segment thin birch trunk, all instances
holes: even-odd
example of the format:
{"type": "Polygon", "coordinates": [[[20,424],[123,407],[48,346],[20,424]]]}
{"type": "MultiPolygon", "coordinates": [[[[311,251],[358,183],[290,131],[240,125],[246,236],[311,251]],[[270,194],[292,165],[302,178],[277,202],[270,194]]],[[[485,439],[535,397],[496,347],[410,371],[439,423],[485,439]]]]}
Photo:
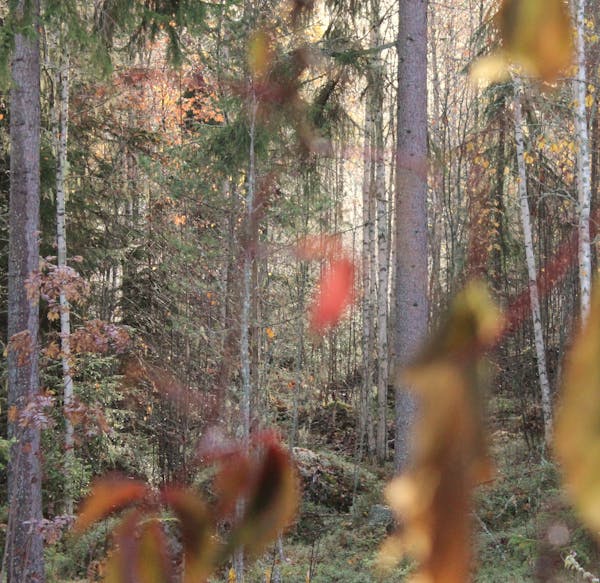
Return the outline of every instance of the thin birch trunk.
{"type": "Polygon", "coordinates": [[[536,265],[535,259],[530,215],[527,191],[527,177],[525,159],[525,151],[522,127],[521,95],[522,91],[520,82],[517,78],[515,82],[514,114],[515,134],[518,173],[518,183],[521,217],[524,239],[528,274],[531,311],[541,396],[545,438],[546,444],[551,443],[553,425],[551,395],[547,372],[545,347],[542,327],[536,265]]]}
{"type": "MultiPolygon", "coordinates": [[[[383,113],[384,101],[384,64],[381,52],[376,51],[373,66],[372,98],[374,115],[374,150],[373,154],[374,174],[374,199],[376,203],[377,239],[376,257],[373,261],[376,270],[377,286],[377,361],[378,365],[377,384],[377,416],[376,455],[379,462],[384,462],[387,455],[387,400],[388,376],[388,337],[387,333],[388,321],[388,214],[385,180],[385,167],[384,152],[385,146],[383,113]]],[[[380,0],[372,0],[371,8],[372,26],[372,47],[379,47],[381,43],[380,18],[380,0]]]]}
{"type": "MultiPolygon", "coordinates": [[[[57,86],[59,91],[57,128],[56,135],[57,164],[56,169],[56,206],[57,264],[59,269],[67,267],[66,211],[66,199],[65,186],[67,170],[68,121],[69,109],[69,75],[70,59],[66,49],[61,56],[61,60],[57,74],[57,86]]],[[[59,296],[60,318],[61,357],[63,376],[63,399],[65,423],[65,458],[64,462],[65,480],[64,506],[66,514],[73,514],[73,486],[72,481],[74,457],[74,428],[69,416],[69,411],[73,403],[73,380],[71,372],[70,325],[70,306],[64,290],[61,290],[59,296]]]]}
{"type": "Polygon", "coordinates": [[[576,54],[576,76],[573,82],[574,116],[577,170],[578,208],[578,259],[580,290],[580,315],[582,323],[586,320],[590,309],[592,266],[592,256],[590,234],[591,186],[591,170],[590,145],[586,109],[587,78],[586,69],[585,38],[585,16],[586,0],[574,0],[574,16],[576,32],[575,48],[576,54]]]}
{"type": "MultiPolygon", "coordinates": [[[[246,200],[246,234],[244,248],[242,275],[242,298],[240,344],[240,355],[242,390],[241,410],[242,432],[242,441],[245,452],[249,450],[251,422],[252,378],[251,371],[250,336],[252,301],[252,279],[254,259],[254,246],[256,242],[250,240],[254,216],[256,177],[255,143],[256,131],[256,123],[258,104],[256,97],[253,94],[249,105],[250,111],[250,137],[249,160],[246,200]]],[[[236,581],[240,583],[244,582],[244,551],[242,547],[234,554],[234,569],[236,573],[236,581]]],[[[244,501],[240,501],[237,510],[238,518],[243,513],[244,501]]]]}
{"type": "MultiPolygon", "coordinates": [[[[369,434],[370,412],[370,399],[372,384],[373,323],[372,298],[371,242],[372,236],[371,196],[372,170],[372,132],[373,124],[370,109],[369,98],[365,104],[364,162],[363,173],[362,198],[362,282],[363,286],[362,311],[363,326],[362,331],[363,379],[360,409],[359,436],[359,442],[361,446],[359,450],[359,459],[361,459],[364,452],[364,438],[369,434]]],[[[367,440],[367,450],[370,445],[367,440]]]]}

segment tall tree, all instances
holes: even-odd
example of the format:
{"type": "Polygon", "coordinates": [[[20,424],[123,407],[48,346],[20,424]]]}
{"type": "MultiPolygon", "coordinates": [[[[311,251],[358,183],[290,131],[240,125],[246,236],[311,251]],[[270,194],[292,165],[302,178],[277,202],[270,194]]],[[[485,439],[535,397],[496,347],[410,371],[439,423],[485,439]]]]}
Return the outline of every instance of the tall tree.
{"type": "MultiPolygon", "coordinates": [[[[426,334],[428,322],[428,300],[427,209],[426,205],[427,185],[427,0],[399,0],[398,57],[398,80],[395,214],[396,226],[396,304],[394,328],[395,338],[395,361],[397,379],[399,369],[414,357],[426,334]]],[[[408,435],[414,412],[414,401],[401,381],[396,380],[396,418],[395,463],[397,469],[402,469],[406,463],[409,443],[408,435]]]]}
{"type": "Polygon", "coordinates": [[[522,113],[521,100],[522,86],[518,77],[515,81],[515,93],[513,106],[518,174],[518,185],[522,227],[523,231],[529,283],[528,284],[538,372],[539,377],[545,438],[547,444],[550,445],[552,436],[552,404],[546,362],[546,352],[543,334],[536,265],[527,189],[527,174],[525,158],[525,149],[522,124],[522,113]]]}
{"type": "Polygon", "coordinates": [[[586,319],[590,309],[592,269],[590,231],[591,187],[591,167],[590,146],[586,107],[587,84],[585,40],[585,18],[586,0],[576,0],[573,5],[575,20],[575,29],[576,75],[573,81],[574,115],[577,169],[578,211],[578,255],[580,290],[580,313],[582,321],[586,319]]]}
{"type": "Polygon", "coordinates": [[[13,4],[11,16],[15,25],[14,50],[12,58],[12,88],[10,94],[10,133],[11,145],[10,168],[9,243],[8,324],[9,349],[8,354],[8,394],[9,414],[8,435],[14,441],[11,450],[8,480],[10,514],[6,547],[7,583],[44,582],[43,543],[41,530],[35,526],[42,518],[40,450],[40,429],[35,422],[20,423],[19,414],[39,395],[38,360],[38,345],[39,313],[37,294],[28,289],[26,283],[29,276],[37,271],[39,262],[40,150],[40,56],[38,32],[39,0],[20,0],[13,4]]]}
{"type": "MultiPolygon", "coordinates": [[[[56,225],[57,263],[58,269],[67,269],[66,210],[66,191],[69,100],[69,77],[70,61],[64,31],[61,31],[59,42],[59,60],[56,75],[57,97],[54,134],[56,162],[56,225]]],[[[73,496],[71,479],[74,457],[74,427],[69,415],[69,409],[73,403],[73,379],[71,369],[71,356],[70,341],[71,331],[69,302],[64,288],[59,294],[61,355],[63,376],[63,401],[65,412],[65,492],[64,507],[67,514],[73,514],[73,496]]]]}

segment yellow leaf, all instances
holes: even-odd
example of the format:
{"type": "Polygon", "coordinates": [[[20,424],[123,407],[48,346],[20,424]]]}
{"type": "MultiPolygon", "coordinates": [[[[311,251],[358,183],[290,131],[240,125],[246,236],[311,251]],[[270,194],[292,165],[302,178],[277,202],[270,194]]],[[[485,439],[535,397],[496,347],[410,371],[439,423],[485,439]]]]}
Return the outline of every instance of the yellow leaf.
{"type": "Polygon", "coordinates": [[[594,97],[593,95],[588,93],[586,97],[585,102],[587,108],[591,108],[594,102],[594,97]]]}
{"type": "Polygon", "coordinates": [[[503,52],[499,52],[479,59],[470,67],[470,78],[472,82],[481,86],[486,87],[494,83],[499,83],[508,80],[510,76],[508,66],[509,64],[503,52]]]}
{"type": "Polygon", "coordinates": [[[272,328],[268,327],[267,329],[266,327],[266,334],[269,340],[273,340],[275,338],[276,334],[274,330],[272,328]]]}
{"type": "Polygon", "coordinates": [[[591,530],[597,533],[600,529],[600,361],[600,289],[596,287],[593,297],[591,310],[586,324],[579,334],[568,357],[556,418],[555,433],[555,450],[563,470],[565,485],[569,495],[582,519],[591,530]]]}
{"type": "Polygon", "coordinates": [[[270,36],[266,32],[261,30],[254,33],[249,41],[248,54],[248,62],[252,75],[256,78],[262,78],[266,76],[272,64],[273,59],[272,44],[270,36]]]}
{"type": "Polygon", "coordinates": [[[494,342],[501,327],[500,317],[483,284],[475,283],[469,285],[454,301],[445,323],[433,337],[419,358],[402,376],[418,399],[420,415],[417,422],[410,469],[386,488],[386,498],[404,528],[384,542],[379,558],[380,566],[390,567],[407,554],[420,562],[419,571],[411,581],[427,581],[433,583],[463,583],[467,581],[471,567],[471,495],[476,483],[491,476],[482,419],[483,397],[481,389],[481,356],[485,347],[494,342]]]}
{"type": "Polygon", "coordinates": [[[228,574],[228,583],[235,583],[237,579],[235,570],[232,568],[230,568],[228,574]]]}
{"type": "Polygon", "coordinates": [[[561,0],[504,0],[497,15],[496,20],[504,49],[511,60],[525,68],[529,73],[541,77],[544,81],[553,82],[563,70],[571,64],[573,55],[572,26],[567,4],[561,0]]]}

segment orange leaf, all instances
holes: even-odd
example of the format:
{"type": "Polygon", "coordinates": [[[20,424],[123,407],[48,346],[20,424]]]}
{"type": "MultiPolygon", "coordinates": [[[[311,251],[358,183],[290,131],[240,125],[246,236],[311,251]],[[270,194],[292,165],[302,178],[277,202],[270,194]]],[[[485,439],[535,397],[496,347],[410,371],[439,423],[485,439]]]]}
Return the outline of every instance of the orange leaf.
{"type": "Polygon", "coordinates": [[[93,485],[91,493],[84,501],[74,526],[74,532],[82,532],[94,523],[105,518],[111,514],[120,510],[131,504],[144,500],[149,495],[149,490],[144,483],[121,477],[113,476],[99,480],[93,485]]]}
{"type": "Polygon", "coordinates": [[[298,490],[296,477],[292,462],[287,451],[277,442],[272,441],[266,443],[261,465],[256,475],[246,503],[245,512],[242,520],[232,533],[230,542],[230,546],[246,545],[250,553],[257,553],[291,523],[295,515],[298,503],[298,490]]]}
{"type": "Polygon", "coordinates": [[[199,583],[206,580],[211,571],[214,554],[214,545],[212,536],[213,528],[212,520],[204,503],[200,497],[191,491],[180,488],[171,487],[163,490],[163,500],[170,508],[179,520],[181,529],[185,564],[184,583],[199,583]]]}
{"type": "Polygon", "coordinates": [[[168,543],[158,520],[148,520],[142,526],[142,530],[139,541],[138,568],[139,580],[144,583],[172,583],[174,580],[174,576],[168,549],[168,543]]]}
{"type": "Polygon", "coordinates": [[[317,294],[310,311],[310,320],[311,328],[316,332],[321,333],[330,326],[335,326],[340,320],[347,307],[352,303],[355,275],[355,266],[351,260],[345,258],[332,260],[329,267],[325,270],[319,282],[317,294]]]}

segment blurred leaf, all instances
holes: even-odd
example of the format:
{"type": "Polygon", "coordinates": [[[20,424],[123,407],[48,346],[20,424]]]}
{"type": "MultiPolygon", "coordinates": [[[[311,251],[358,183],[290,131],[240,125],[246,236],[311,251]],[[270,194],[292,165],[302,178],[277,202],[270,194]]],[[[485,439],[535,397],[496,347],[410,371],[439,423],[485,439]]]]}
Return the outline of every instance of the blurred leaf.
{"type": "Polygon", "coordinates": [[[468,580],[471,562],[471,493],[476,484],[489,478],[491,473],[483,424],[482,363],[483,352],[496,338],[501,326],[499,314],[482,284],[472,283],[454,300],[445,324],[433,337],[421,356],[402,376],[419,400],[418,408],[420,415],[417,421],[410,468],[407,473],[393,480],[386,490],[386,498],[404,527],[384,543],[380,555],[380,566],[389,567],[408,554],[419,561],[420,568],[413,581],[427,581],[433,583],[463,583],[468,580]]]}
{"type": "Polygon", "coordinates": [[[588,320],[576,339],[567,360],[562,390],[556,417],[555,432],[555,450],[563,470],[566,489],[582,519],[589,528],[597,534],[600,530],[600,335],[600,290],[596,287],[588,320]]]}
{"type": "Polygon", "coordinates": [[[98,481],[92,486],[91,492],[84,502],[74,525],[74,532],[81,532],[85,530],[92,524],[134,503],[144,500],[149,494],[149,490],[144,483],[122,477],[109,476],[98,481]]]}
{"type": "Polygon", "coordinates": [[[487,86],[491,84],[503,82],[508,80],[510,76],[509,71],[509,64],[506,58],[502,53],[498,52],[479,59],[470,67],[470,76],[471,80],[484,86],[487,86]]]}
{"type": "Polygon", "coordinates": [[[184,553],[185,570],[184,577],[184,583],[198,583],[206,580],[212,569],[214,556],[213,525],[209,512],[201,498],[192,491],[170,486],[163,493],[163,499],[177,517],[180,523],[184,553]]]}
{"type": "Polygon", "coordinates": [[[348,258],[332,259],[329,265],[324,271],[319,282],[317,294],[310,310],[310,320],[311,328],[318,333],[322,333],[328,328],[337,324],[343,316],[345,310],[349,307],[353,300],[355,275],[355,267],[353,262],[348,258]]]}
{"type": "Polygon", "coordinates": [[[254,33],[249,40],[248,51],[248,62],[251,74],[256,79],[264,79],[268,74],[273,62],[274,57],[272,45],[272,40],[269,34],[263,30],[259,30],[254,33]]]}
{"type": "Polygon", "coordinates": [[[298,506],[298,486],[293,465],[288,452],[279,444],[274,441],[266,444],[259,467],[256,472],[246,502],[244,515],[238,526],[233,529],[229,546],[245,545],[250,553],[258,553],[292,522],[298,506]]]}
{"type": "Polygon", "coordinates": [[[501,42],[501,48],[490,55],[475,62],[471,68],[471,79],[484,85],[492,83],[505,81],[509,76],[510,63],[521,66],[526,74],[541,78],[545,82],[554,82],[573,61],[573,30],[567,3],[562,0],[503,0],[494,20],[501,42]]]}
{"type": "Polygon", "coordinates": [[[114,531],[114,547],[112,552],[108,557],[104,579],[104,583],[146,583],[146,581],[141,581],[136,577],[135,566],[138,560],[138,542],[136,534],[141,515],[136,509],[128,514],[114,531]]]}
{"type": "Polygon", "coordinates": [[[573,51],[572,26],[567,4],[562,0],[504,0],[496,18],[504,49],[512,60],[521,65],[530,73],[548,82],[554,81],[567,66],[572,63],[573,51]]]}
{"type": "Polygon", "coordinates": [[[168,548],[168,543],[158,520],[148,520],[143,524],[139,540],[138,563],[139,582],[143,583],[173,583],[175,580],[168,548]]]}
{"type": "Polygon", "coordinates": [[[231,513],[235,508],[237,500],[249,492],[252,470],[248,457],[238,452],[234,456],[230,456],[221,466],[215,477],[213,485],[218,497],[218,504],[217,513],[220,518],[231,513]]]}

